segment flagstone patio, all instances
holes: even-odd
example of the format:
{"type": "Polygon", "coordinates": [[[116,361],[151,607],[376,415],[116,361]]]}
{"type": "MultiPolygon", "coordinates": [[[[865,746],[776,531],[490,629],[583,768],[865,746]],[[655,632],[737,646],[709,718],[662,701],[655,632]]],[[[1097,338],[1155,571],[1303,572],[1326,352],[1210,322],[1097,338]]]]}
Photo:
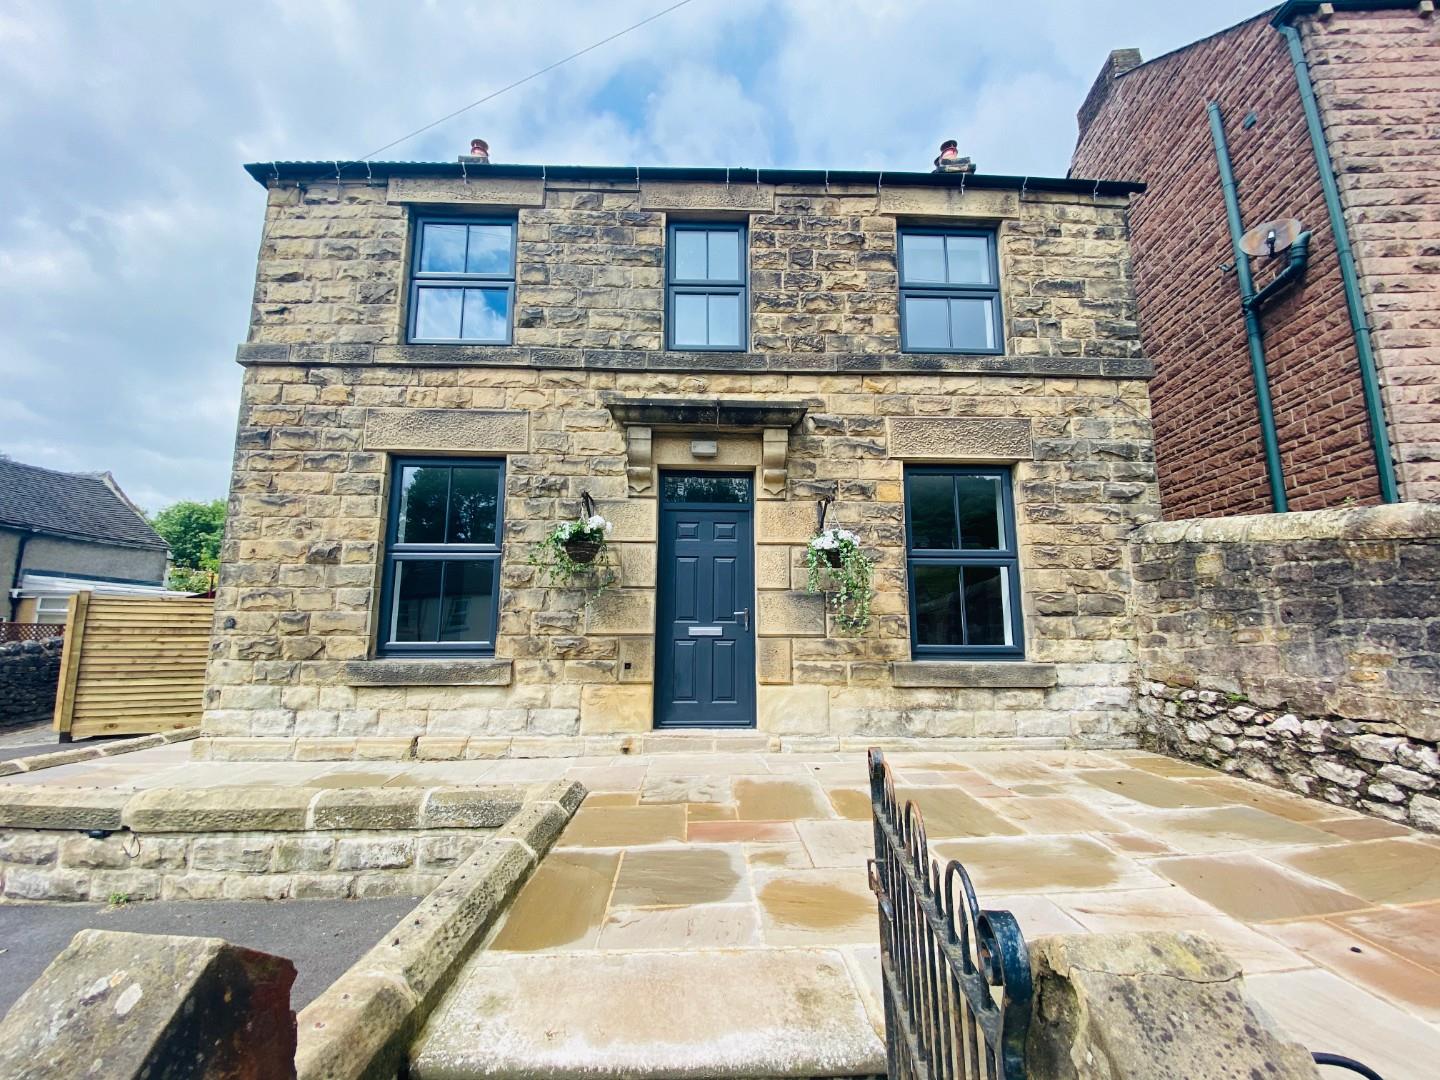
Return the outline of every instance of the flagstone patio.
{"type": "MultiPolygon", "coordinates": [[[[416,1045],[416,1076],[566,1075],[583,1065],[663,1075],[691,1036],[739,1070],[791,1061],[819,1038],[787,1042],[783,1035],[822,1016],[831,1076],[872,1070],[880,1053],[876,911],[865,880],[872,834],[863,754],[658,754],[638,758],[538,759],[434,763],[184,763],[167,748],[28,775],[23,782],[129,787],[283,784],[358,786],[580,779],[592,792],[482,953],[477,954],[416,1045]]],[[[1252,993],[1307,1046],[1354,1055],[1391,1080],[1427,1077],[1440,1050],[1440,839],[1199,767],[1140,751],[897,753],[890,757],[900,793],[922,807],[935,856],[963,860],[985,906],[1013,910],[1025,934],[1182,928],[1207,932],[1243,964],[1252,993]]]]}

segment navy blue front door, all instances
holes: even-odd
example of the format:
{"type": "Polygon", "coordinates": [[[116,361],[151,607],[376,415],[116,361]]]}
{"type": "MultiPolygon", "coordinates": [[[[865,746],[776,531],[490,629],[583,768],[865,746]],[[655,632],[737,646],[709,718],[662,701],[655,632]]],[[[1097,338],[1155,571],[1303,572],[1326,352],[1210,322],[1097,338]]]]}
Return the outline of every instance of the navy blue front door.
{"type": "Polygon", "coordinates": [[[704,473],[664,473],[661,478],[656,699],[656,727],[753,727],[755,722],[754,580],[751,481],[750,476],[704,473]]]}

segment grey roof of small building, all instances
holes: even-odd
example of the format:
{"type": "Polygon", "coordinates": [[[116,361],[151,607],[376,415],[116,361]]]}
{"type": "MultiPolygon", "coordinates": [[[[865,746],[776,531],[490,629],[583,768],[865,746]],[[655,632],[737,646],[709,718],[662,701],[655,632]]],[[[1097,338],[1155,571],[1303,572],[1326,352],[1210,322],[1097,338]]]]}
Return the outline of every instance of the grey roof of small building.
{"type": "Polygon", "coordinates": [[[338,179],[379,181],[391,177],[431,177],[461,179],[488,177],[599,181],[681,181],[737,184],[875,184],[894,187],[951,187],[1045,191],[1115,196],[1144,192],[1145,184],[1121,180],[881,170],[800,169],[693,167],[542,165],[499,163],[486,165],[449,162],[390,162],[360,161],[281,161],[249,163],[243,167],[259,183],[266,186],[272,180],[313,182],[338,179]]]}
{"type": "Polygon", "coordinates": [[[56,471],[0,458],[0,526],[133,547],[168,550],[167,544],[122,493],[109,473],[72,473],[56,471]]]}

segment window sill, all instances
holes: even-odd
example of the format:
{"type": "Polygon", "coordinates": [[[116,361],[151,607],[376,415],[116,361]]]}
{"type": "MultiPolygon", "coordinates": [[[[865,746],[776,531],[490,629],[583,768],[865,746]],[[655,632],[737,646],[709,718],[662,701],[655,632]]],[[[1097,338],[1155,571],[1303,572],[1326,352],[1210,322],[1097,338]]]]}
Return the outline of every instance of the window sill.
{"type": "Polygon", "coordinates": [[[401,659],[389,658],[346,662],[344,670],[346,684],[354,686],[509,686],[512,680],[512,660],[499,658],[431,658],[401,659]]]}
{"type": "Polygon", "coordinates": [[[1017,661],[987,661],[937,660],[927,661],[893,662],[892,667],[892,686],[900,687],[1010,688],[1048,688],[1057,685],[1058,677],[1054,664],[1017,661]]]}

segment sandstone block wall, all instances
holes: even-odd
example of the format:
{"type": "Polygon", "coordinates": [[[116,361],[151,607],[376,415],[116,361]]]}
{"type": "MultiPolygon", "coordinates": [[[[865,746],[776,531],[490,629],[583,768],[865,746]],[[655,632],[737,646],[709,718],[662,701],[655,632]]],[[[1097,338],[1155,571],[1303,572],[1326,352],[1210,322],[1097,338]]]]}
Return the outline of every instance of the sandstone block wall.
{"type": "MultiPolygon", "coordinates": [[[[1276,218],[1297,217],[1313,234],[1305,280],[1262,312],[1268,370],[1287,495],[1294,510],[1379,502],[1379,490],[1352,333],[1347,318],[1336,253],[1287,48],[1267,13],[1110,79],[1102,103],[1092,111],[1071,159],[1075,173],[1145,180],[1150,190],[1136,197],[1130,217],[1144,347],[1157,369],[1151,386],[1160,484],[1165,515],[1173,519],[1268,512],[1272,509],[1236,275],[1220,268],[1233,260],[1220,179],[1205,106],[1215,100],[1222,108],[1245,228],[1276,218]]],[[[1258,289],[1283,267],[1285,258],[1251,260],[1258,289]]],[[[1361,182],[1398,198],[1399,190],[1373,176],[1361,182]]]]}
{"type": "Polygon", "coordinates": [[[1440,502],[1440,256],[1440,196],[1435,183],[1440,173],[1440,136],[1432,122],[1440,103],[1440,20],[1411,9],[1337,12],[1328,18],[1306,18],[1298,21],[1351,236],[1382,381],[1402,498],[1440,502]]]}
{"type": "Polygon", "coordinates": [[[848,735],[1121,739],[1131,730],[1133,652],[1121,540],[1157,513],[1145,378],[1129,286],[1123,199],[1012,191],[695,185],[391,180],[388,185],[271,186],[246,368],[204,725],[212,736],[275,739],[295,749],[394,746],[469,753],[550,740],[627,737],[651,730],[655,620],[657,469],[716,466],[755,474],[760,731],[819,744],[848,735]],[[507,459],[498,657],[481,679],[398,682],[372,665],[390,454],[400,449],[507,459]],[[893,664],[909,661],[901,480],[906,460],[991,461],[1014,469],[1028,661],[1054,668],[1049,677],[976,681],[894,681],[893,664]],[[408,218],[415,207],[465,204],[482,211],[514,206],[520,230],[514,347],[404,346],[408,218]],[[998,225],[1008,353],[1001,357],[920,356],[897,352],[896,222],[948,220],[998,225]],[[663,352],[663,227],[670,213],[749,215],[752,300],[751,353],[663,352]],[[859,639],[839,636],[818,598],[803,593],[803,551],[820,497],[835,499],[828,521],[856,530],[878,558],[874,629],[859,639]],[[705,463],[689,455],[690,433],[658,430],[633,444],[607,404],[656,397],[796,404],[806,413],[789,433],[718,432],[719,456],[705,463]],[[584,492],[612,519],[620,586],[589,605],[583,593],[542,587],[526,562],[529,548],[557,521],[577,515],[584,492]]]}
{"type": "Polygon", "coordinates": [[[0,645],[0,728],[47,720],[53,715],[63,643],[63,639],[56,638],[45,641],[15,642],[0,645]]]}
{"type": "Polygon", "coordinates": [[[1420,827],[1440,830],[1440,606],[1440,508],[1419,503],[1367,509],[1153,524],[1138,530],[1131,545],[1144,741],[1155,748],[1420,827]]]}

